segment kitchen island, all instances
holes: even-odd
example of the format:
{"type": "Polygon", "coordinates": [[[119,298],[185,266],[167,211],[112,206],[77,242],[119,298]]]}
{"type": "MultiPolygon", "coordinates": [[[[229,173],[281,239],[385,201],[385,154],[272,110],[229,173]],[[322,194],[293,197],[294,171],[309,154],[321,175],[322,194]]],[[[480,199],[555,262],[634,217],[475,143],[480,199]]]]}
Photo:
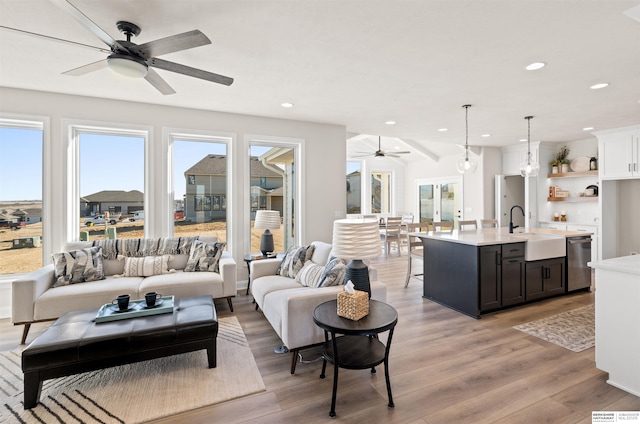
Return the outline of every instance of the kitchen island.
{"type": "Polygon", "coordinates": [[[595,351],[596,367],[610,374],[607,383],[640,397],[640,255],[633,255],[592,262],[588,263],[595,271],[598,288],[595,293],[596,340],[595,351]]]}
{"type": "MultiPolygon", "coordinates": [[[[450,233],[411,233],[421,239],[424,247],[424,266],[423,296],[475,318],[480,318],[481,314],[496,310],[567,293],[566,238],[585,236],[584,232],[566,231],[546,229],[530,229],[525,233],[509,234],[507,228],[487,228],[469,231],[454,231],[450,233]]],[[[581,288],[589,290],[590,278],[581,288]]]]}

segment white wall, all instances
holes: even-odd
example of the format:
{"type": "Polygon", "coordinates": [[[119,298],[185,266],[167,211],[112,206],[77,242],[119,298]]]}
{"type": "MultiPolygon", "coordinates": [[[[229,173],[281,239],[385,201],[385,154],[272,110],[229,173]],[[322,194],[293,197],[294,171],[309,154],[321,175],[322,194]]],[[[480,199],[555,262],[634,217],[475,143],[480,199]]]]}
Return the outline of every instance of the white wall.
{"type": "MultiPolygon", "coordinates": [[[[49,146],[45,146],[44,177],[52,188],[49,198],[50,215],[45,217],[45,234],[49,235],[43,240],[49,245],[45,252],[45,262],[49,262],[50,253],[61,249],[69,234],[77,234],[77,229],[64,228],[68,214],[64,201],[60,201],[68,178],[67,172],[60,164],[65,163],[66,147],[64,120],[77,120],[99,123],[150,128],[151,158],[154,178],[167,176],[162,174],[164,154],[157,146],[166,145],[162,129],[171,128],[220,132],[232,135],[234,142],[230,147],[232,176],[238,187],[248,187],[245,172],[248,139],[257,135],[275,139],[281,138],[302,140],[303,150],[301,170],[303,174],[302,187],[302,217],[296,220],[297,229],[302,237],[301,242],[306,244],[314,240],[331,242],[333,220],[338,216],[344,216],[346,206],[345,195],[346,127],[339,125],[321,124],[156,105],[0,87],[0,114],[7,117],[15,115],[48,117],[50,121],[49,134],[49,146]]],[[[246,269],[242,260],[247,248],[249,223],[234,223],[228,240],[238,265],[239,279],[246,278],[246,269]]],[[[250,208],[245,203],[245,196],[237,195],[229,206],[229,221],[250,208]]],[[[105,173],[118,171],[106,168],[105,173]]]]}

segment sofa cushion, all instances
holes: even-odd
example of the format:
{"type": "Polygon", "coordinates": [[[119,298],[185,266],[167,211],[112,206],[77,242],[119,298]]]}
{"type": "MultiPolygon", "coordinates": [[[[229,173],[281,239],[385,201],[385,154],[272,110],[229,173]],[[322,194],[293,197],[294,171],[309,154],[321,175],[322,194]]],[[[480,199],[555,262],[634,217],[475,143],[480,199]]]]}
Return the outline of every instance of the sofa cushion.
{"type": "Polygon", "coordinates": [[[316,245],[310,244],[312,245],[299,247],[293,246],[288,249],[277,271],[277,274],[286,277],[295,278],[306,262],[310,260],[313,254],[316,245]]]}
{"type": "Polygon", "coordinates": [[[194,240],[191,249],[188,261],[184,269],[187,272],[202,271],[207,272],[219,272],[218,262],[227,243],[215,242],[211,243],[194,240]]]}
{"type": "Polygon", "coordinates": [[[276,291],[294,288],[305,288],[294,279],[277,275],[270,275],[268,276],[264,276],[257,279],[252,282],[251,289],[252,294],[257,305],[262,308],[265,297],[270,293],[276,291]]]}
{"type": "Polygon", "coordinates": [[[311,260],[315,263],[320,265],[324,265],[329,262],[330,256],[332,249],[332,245],[328,243],[317,241],[311,242],[314,247],[314,251],[311,260]]]}
{"type": "Polygon", "coordinates": [[[171,272],[175,272],[175,270],[169,270],[168,263],[171,255],[162,255],[160,256],[148,256],[137,258],[129,257],[125,258],[124,276],[149,276],[161,274],[165,274],[171,272]]]}
{"type": "Polygon", "coordinates": [[[317,287],[326,287],[330,286],[343,284],[344,279],[346,271],[346,266],[343,260],[339,258],[332,258],[323,268],[322,266],[323,271],[321,276],[318,282],[317,287]]]}
{"type": "Polygon", "coordinates": [[[296,281],[304,286],[311,287],[316,287],[322,276],[325,267],[321,265],[316,264],[311,261],[307,261],[299,272],[296,276],[296,281]]]}
{"type": "Polygon", "coordinates": [[[173,273],[157,275],[147,277],[142,280],[139,286],[139,291],[141,299],[147,292],[155,291],[165,296],[173,295],[177,298],[206,295],[209,295],[215,298],[225,297],[223,280],[220,274],[211,272],[191,272],[177,271],[173,273]]]}
{"type": "Polygon", "coordinates": [[[127,277],[117,278],[109,277],[105,279],[85,284],[72,284],[48,289],[38,298],[34,306],[34,320],[44,320],[56,318],[69,311],[98,308],[105,304],[109,303],[119,295],[124,294],[129,294],[132,299],[139,299],[139,293],[138,288],[145,277],[127,277]]]}
{"type": "Polygon", "coordinates": [[[52,254],[55,270],[54,275],[55,281],[52,287],[57,287],[72,284],[101,280],[105,278],[103,269],[102,258],[102,247],[92,247],[83,249],[52,254]]]}

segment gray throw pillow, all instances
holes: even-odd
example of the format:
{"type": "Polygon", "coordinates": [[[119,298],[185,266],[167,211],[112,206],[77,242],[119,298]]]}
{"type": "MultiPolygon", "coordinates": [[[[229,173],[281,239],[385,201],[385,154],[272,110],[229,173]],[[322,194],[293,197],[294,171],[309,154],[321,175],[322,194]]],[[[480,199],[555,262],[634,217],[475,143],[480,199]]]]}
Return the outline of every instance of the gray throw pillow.
{"type": "Polygon", "coordinates": [[[322,274],[318,283],[317,287],[325,287],[342,284],[346,273],[346,266],[343,260],[339,258],[334,258],[327,263],[324,268],[322,274]]]}
{"type": "Polygon", "coordinates": [[[306,262],[310,260],[315,249],[315,245],[308,245],[310,246],[294,247],[289,248],[276,272],[279,275],[291,278],[295,278],[306,262]]]}
{"type": "Polygon", "coordinates": [[[227,243],[217,242],[210,243],[194,240],[191,246],[190,255],[184,270],[186,272],[219,272],[219,260],[227,243]]]}
{"type": "Polygon", "coordinates": [[[103,269],[102,254],[102,247],[92,247],[79,250],[57,253],[52,255],[54,263],[54,275],[55,281],[52,287],[58,287],[73,284],[101,280],[105,278],[103,269]]]}
{"type": "Polygon", "coordinates": [[[318,285],[318,283],[322,275],[324,270],[324,266],[316,264],[311,261],[307,261],[301,269],[296,276],[296,281],[297,281],[304,286],[316,288],[318,285]]]}

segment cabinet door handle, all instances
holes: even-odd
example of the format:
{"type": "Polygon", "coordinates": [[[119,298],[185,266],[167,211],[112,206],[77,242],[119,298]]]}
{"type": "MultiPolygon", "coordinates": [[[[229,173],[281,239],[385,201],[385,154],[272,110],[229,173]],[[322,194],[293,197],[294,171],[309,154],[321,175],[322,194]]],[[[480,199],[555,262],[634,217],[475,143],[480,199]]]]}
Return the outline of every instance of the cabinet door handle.
{"type": "Polygon", "coordinates": [[[502,259],[502,255],[499,253],[497,253],[496,256],[496,263],[497,265],[501,265],[502,259]]]}
{"type": "Polygon", "coordinates": [[[628,166],[628,171],[631,172],[631,163],[629,163],[628,166]]]}

